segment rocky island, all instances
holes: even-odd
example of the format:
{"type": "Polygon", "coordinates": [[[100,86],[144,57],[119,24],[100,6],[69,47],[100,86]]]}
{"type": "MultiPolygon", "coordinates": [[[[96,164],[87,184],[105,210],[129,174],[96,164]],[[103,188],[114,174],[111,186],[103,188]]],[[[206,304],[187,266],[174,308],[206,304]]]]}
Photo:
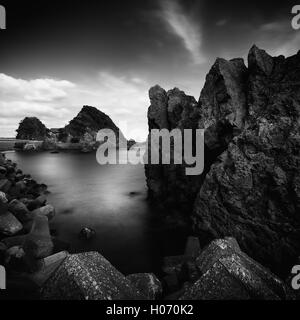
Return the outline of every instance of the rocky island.
{"type": "Polygon", "coordinates": [[[116,134],[117,140],[117,144],[122,143],[126,145],[127,141],[120,129],[114,123],[109,116],[94,107],[88,106],[84,106],[77,116],[73,119],[63,128],[55,128],[49,129],[38,119],[34,117],[29,118],[27,117],[23,120],[21,122],[17,131],[17,135],[16,139],[25,140],[29,140],[29,141],[16,144],[16,148],[27,151],[32,149],[43,150],[79,150],[85,152],[90,152],[97,149],[98,145],[96,138],[98,131],[102,129],[110,129],[116,134]],[[31,140],[34,140],[38,142],[34,144],[31,140]]]}

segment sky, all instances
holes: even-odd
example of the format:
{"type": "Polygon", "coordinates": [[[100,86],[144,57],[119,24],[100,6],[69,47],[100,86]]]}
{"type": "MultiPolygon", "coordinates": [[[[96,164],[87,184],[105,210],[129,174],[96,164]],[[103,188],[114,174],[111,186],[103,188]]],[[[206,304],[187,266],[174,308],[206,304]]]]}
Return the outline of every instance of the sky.
{"type": "Polygon", "coordinates": [[[300,49],[300,30],[296,31],[291,26],[293,1],[277,1],[209,0],[135,0],[86,1],[70,0],[34,1],[0,0],[0,4],[6,8],[7,29],[0,31],[0,137],[13,137],[20,121],[27,116],[36,116],[50,128],[64,127],[79,112],[83,105],[91,105],[108,114],[121,129],[128,139],[133,138],[139,141],[145,141],[148,132],[147,113],[149,105],[148,90],[157,83],[167,90],[177,87],[198,99],[207,74],[217,57],[228,59],[240,57],[246,59],[250,48],[254,43],[273,55],[293,55],[300,49]]]}

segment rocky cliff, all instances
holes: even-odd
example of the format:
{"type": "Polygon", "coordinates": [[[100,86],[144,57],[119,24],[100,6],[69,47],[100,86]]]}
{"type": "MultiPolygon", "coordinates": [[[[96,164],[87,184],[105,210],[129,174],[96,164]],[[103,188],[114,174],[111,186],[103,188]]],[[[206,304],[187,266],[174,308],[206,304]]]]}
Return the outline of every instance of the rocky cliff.
{"type": "Polygon", "coordinates": [[[100,129],[111,129],[115,133],[118,138],[120,134],[120,138],[124,141],[127,141],[124,136],[120,129],[114,123],[109,116],[94,107],[88,106],[84,106],[77,116],[73,119],[70,122],[64,129],[65,133],[70,136],[74,139],[83,140],[88,140],[87,135],[96,136],[100,129]]]}
{"type": "Polygon", "coordinates": [[[235,236],[244,251],[278,273],[284,273],[300,252],[300,159],[299,155],[300,147],[299,131],[300,117],[300,54],[287,58],[282,56],[272,57],[254,45],[249,52],[247,68],[242,59],[225,60],[218,59],[209,72],[198,102],[176,89],[167,93],[159,87],[150,89],[149,128],[205,128],[205,171],[201,176],[193,177],[183,176],[183,166],[146,166],[147,182],[152,198],[167,199],[167,207],[171,201],[173,207],[181,207],[184,203],[185,213],[192,218],[194,230],[203,242],[226,236],[235,236]]]}

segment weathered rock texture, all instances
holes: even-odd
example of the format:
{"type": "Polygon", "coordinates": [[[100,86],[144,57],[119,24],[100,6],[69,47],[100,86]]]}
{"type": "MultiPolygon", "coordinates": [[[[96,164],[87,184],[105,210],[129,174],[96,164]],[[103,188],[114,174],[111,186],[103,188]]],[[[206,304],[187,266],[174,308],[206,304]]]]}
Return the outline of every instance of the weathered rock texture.
{"type": "Polygon", "coordinates": [[[235,239],[231,238],[219,239],[214,241],[207,247],[203,251],[197,259],[196,264],[202,275],[195,283],[187,287],[180,299],[185,300],[248,300],[252,299],[259,300],[280,300],[293,299],[293,294],[283,281],[282,281],[268,270],[243,253],[235,239]]]}
{"type": "Polygon", "coordinates": [[[118,271],[103,257],[98,253],[92,252],[73,255],[69,255],[44,285],[42,289],[42,296],[44,299],[57,300],[134,300],[145,299],[145,296],[133,285],[131,281],[118,271]]]}
{"type": "MultiPolygon", "coordinates": [[[[185,95],[185,93],[176,88],[167,92],[158,85],[150,89],[149,94],[151,105],[148,112],[149,130],[156,129],[166,129],[170,130],[175,129],[194,129],[198,128],[200,117],[200,112],[197,101],[192,97],[185,95]]],[[[187,177],[185,171],[186,165],[175,165],[173,154],[171,154],[171,165],[146,165],[146,171],[147,183],[149,190],[149,196],[159,202],[163,201],[172,205],[175,198],[179,200],[180,206],[184,208],[189,207],[190,202],[193,200],[200,186],[198,177],[191,176],[187,177]]],[[[173,145],[171,145],[171,151],[173,151],[173,145]]],[[[151,141],[149,134],[149,142],[151,141]]],[[[149,161],[150,159],[150,151],[149,153],[149,161]]]]}
{"type": "MultiPolygon", "coordinates": [[[[255,46],[249,52],[247,69],[241,58],[229,61],[218,59],[208,74],[198,104],[193,104],[193,108],[197,111],[197,115],[193,114],[191,123],[197,123],[199,129],[205,127],[206,161],[205,173],[197,177],[185,177],[181,175],[183,166],[173,171],[172,165],[162,169],[156,166],[150,167],[146,171],[150,193],[168,195],[176,204],[189,203],[195,231],[203,242],[226,236],[234,236],[239,242],[243,251],[278,273],[284,273],[298,255],[300,250],[300,141],[299,137],[300,111],[300,53],[287,59],[282,56],[273,58],[255,46]]],[[[149,128],[153,128],[155,124],[159,127],[170,126],[171,120],[168,110],[169,96],[160,88],[156,87],[150,90],[151,106],[149,110],[149,128]]],[[[190,128],[184,123],[186,113],[182,113],[176,121],[178,128],[190,128]]],[[[182,94],[176,104],[181,105],[185,100],[182,94]]]]}

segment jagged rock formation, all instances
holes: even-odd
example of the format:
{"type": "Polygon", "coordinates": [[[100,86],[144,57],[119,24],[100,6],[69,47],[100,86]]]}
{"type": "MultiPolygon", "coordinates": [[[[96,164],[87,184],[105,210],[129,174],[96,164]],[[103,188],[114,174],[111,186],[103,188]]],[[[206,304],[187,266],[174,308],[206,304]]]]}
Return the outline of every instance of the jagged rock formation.
{"type": "MultiPolygon", "coordinates": [[[[178,128],[182,130],[187,129],[194,129],[198,128],[198,123],[200,119],[200,111],[197,102],[193,97],[185,95],[185,93],[176,88],[167,92],[159,86],[152,87],[149,93],[151,104],[148,112],[149,126],[149,130],[156,129],[166,129],[170,130],[178,128]]],[[[145,166],[149,196],[159,202],[166,202],[172,205],[174,198],[179,199],[181,207],[189,207],[190,203],[194,198],[196,193],[199,189],[199,181],[198,177],[187,177],[185,173],[186,165],[178,165],[172,164],[170,165],[147,165],[145,166]]],[[[171,154],[171,164],[173,159],[173,154],[171,154]]],[[[151,141],[149,135],[149,142],[151,141]]],[[[150,160],[150,151],[149,158],[150,160]]]]}
{"type": "Polygon", "coordinates": [[[88,106],[84,106],[77,116],[64,128],[64,132],[73,139],[77,139],[78,141],[82,141],[88,144],[89,142],[90,136],[94,137],[94,141],[97,134],[100,129],[111,129],[115,133],[117,138],[117,142],[119,142],[119,135],[122,140],[126,143],[127,141],[124,136],[120,129],[116,126],[109,116],[94,107],[88,106]]]}
{"type": "MultiPolygon", "coordinates": [[[[181,203],[181,198],[176,196],[178,191],[191,196],[190,206],[194,208],[192,216],[194,229],[203,242],[226,236],[234,236],[246,253],[279,273],[284,273],[299,253],[300,249],[300,153],[299,125],[300,121],[300,54],[287,58],[282,56],[273,58],[255,46],[249,52],[247,69],[241,58],[229,61],[218,59],[207,76],[205,85],[196,108],[201,114],[193,119],[198,122],[198,128],[205,127],[206,165],[204,175],[195,178],[197,191],[189,185],[192,178],[181,179],[179,174],[180,188],[176,183],[178,177],[169,174],[170,167],[166,168],[163,175],[153,168],[146,170],[150,192],[156,194],[156,182],[165,193],[174,194],[173,201],[181,203]]],[[[149,125],[151,130],[156,118],[165,125],[168,118],[166,107],[167,99],[162,90],[150,89],[151,106],[149,110],[149,125]]]]}
{"type": "Polygon", "coordinates": [[[123,275],[112,266],[106,259],[96,252],[91,252],[73,255],[69,255],[44,285],[42,289],[42,295],[44,299],[57,300],[141,300],[145,299],[142,293],[123,275]]]}
{"type": "Polygon", "coordinates": [[[218,239],[209,244],[197,258],[195,263],[202,275],[197,281],[187,287],[180,298],[182,300],[281,300],[287,300],[294,299],[293,293],[289,287],[275,275],[242,252],[236,240],[231,237],[226,239],[218,239]]]}
{"type": "Polygon", "coordinates": [[[43,140],[48,137],[49,133],[49,129],[45,128],[47,127],[37,118],[35,117],[26,117],[20,122],[19,127],[16,131],[17,131],[17,137],[15,138],[22,140],[43,140]]]}

